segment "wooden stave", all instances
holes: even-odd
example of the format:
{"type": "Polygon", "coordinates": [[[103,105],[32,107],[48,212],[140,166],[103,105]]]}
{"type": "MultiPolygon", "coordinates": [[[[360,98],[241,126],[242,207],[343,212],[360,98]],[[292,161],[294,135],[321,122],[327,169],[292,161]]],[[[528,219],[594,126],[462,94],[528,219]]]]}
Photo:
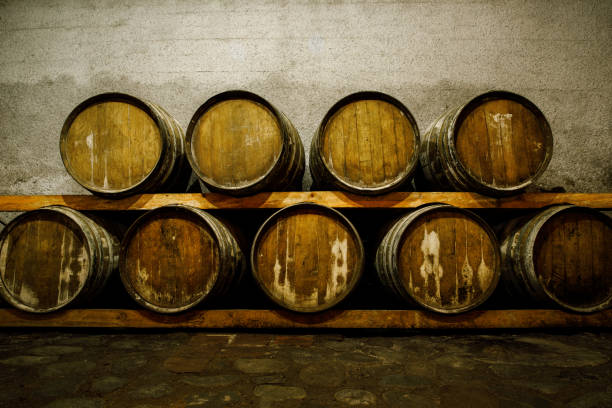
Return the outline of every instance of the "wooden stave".
{"type": "Polygon", "coordinates": [[[122,197],[134,194],[161,192],[184,192],[187,186],[190,170],[184,154],[184,135],[180,124],[160,106],[148,101],[124,93],[114,92],[109,92],[96,95],[89,98],[77,105],[67,117],[60,133],[60,153],[64,166],[73,179],[84,188],[97,195],[108,197],[122,197]],[[160,156],[154,168],[144,179],[130,187],[124,189],[110,190],[83,185],[72,173],[69,164],[65,143],[66,137],[74,119],[83,111],[94,104],[112,101],[123,102],[136,106],[150,116],[158,127],[161,139],[161,149],[160,156]]]}
{"type": "Polygon", "coordinates": [[[202,184],[211,191],[237,196],[251,195],[265,191],[282,191],[301,190],[301,184],[305,169],[305,154],[303,145],[298,132],[287,116],[264,98],[254,93],[243,90],[229,90],[213,96],[206,101],[197,109],[188,125],[185,137],[185,150],[187,158],[193,172],[199,179],[202,184]],[[192,153],[192,145],[193,133],[199,120],[208,109],[218,103],[229,99],[248,99],[263,105],[273,113],[281,130],[282,146],[279,156],[268,172],[246,186],[240,187],[235,187],[218,184],[201,172],[192,153]]]}
{"type": "Polygon", "coordinates": [[[501,280],[505,290],[511,296],[525,298],[543,306],[554,307],[561,307],[572,312],[583,313],[591,313],[607,309],[612,306],[612,294],[604,301],[591,307],[579,307],[563,302],[541,284],[536,274],[533,259],[533,249],[540,230],[549,219],[562,212],[578,209],[582,211],[594,213],[606,217],[603,213],[588,207],[569,205],[555,205],[547,208],[530,217],[523,217],[512,220],[501,232],[502,240],[501,246],[502,264],[502,273],[501,280]]]}
{"type": "Polygon", "coordinates": [[[323,190],[328,189],[341,190],[364,195],[379,195],[407,187],[415,173],[419,163],[419,151],[421,146],[419,129],[415,119],[406,106],[391,96],[381,92],[371,91],[360,91],[344,97],[334,104],[328,111],[316,130],[311,143],[309,161],[309,167],[313,181],[312,190],[323,190]],[[387,185],[374,188],[356,186],[346,182],[335,176],[323,159],[322,148],[322,141],[326,125],[334,114],[345,105],[363,99],[375,99],[387,102],[397,107],[406,117],[412,126],[415,138],[415,150],[408,164],[406,174],[402,177],[387,185]]]}
{"type": "Polygon", "coordinates": [[[466,312],[477,308],[489,299],[495,290],[501,277],[500,252],[496,251],[496,262],[493,281],[479,300],[463,307],[451,309],[432,306],[422,302],[408,291],[400,280],[398,263],[399,255],[399,248],[406,230],[421,216],[427,213],[441,209],[452,209],[469,216],[483,228],[491,240],[494,248],[499,248],[498,242],[495,233],[485,221],[471,211],[446,204],[439,204],[433,203],[419,208],[405,215],[393,223],[379,244],[374,259],[374,264],[377,276],[386,291],[410,305],[416,305],[437,313],[446,314],[457,314],[466,312]]]}
{"type": "Polygon", "coordinates": [[[293,204],[280,209],[267,218],[258,230],[253,239],[251,247],[249,262],[252,275],[255,281],[266,297],[278,305],[293,312],[304,313],[315,313],[324,311],[332,308],[344,300],[356,288],[365,268],[365,250],[361,239],[357,230],[351,222],[341,213],[333,208],[311,202],[300,202],[302,203],[293,204]],[[338,218],[352,232],[358,247],[359,257],[351,284],[343,294],[328,304],[310,308],[306,307],[299,307],[283,302],[276,298],[270,293],[265,284],[260,278],[257,272],[257,268],[256,251],[260,238],[268,226],[274,222],[277,218],[287,212],[295,210],[297,208],[311,208],[322,209],[329,212],[338,218]]]}
{"type": "Polygon", "coordinates": [[[68,306],[86,303],[101,293],[111,275],[118,267],[119,238],[114,232],[104,227],[96,220],[68,207],[57,205],[52,205],[24,213],[12,220],[0,233],[0,243],[2,243],[12,228],[34,213],[47,212],[53,212],[66,217],[76,225],[86,247],[89,264],[88,277],[78,292],[70,299],[64,303],[50,308],[38,309],[19,303],[5,286],[2,279],[0,279],[0,296],[13,307],[28,312],[41,314],[53,312],[68,306]]]}
{"type": "Polygon", "coordinates": [[[425,180],[431,187],[440,189],[444,191],[473,191],[495,197],[500,197],[518,194],[538,179],[546,169],[552,157],[553,145],[552,131],[546,118],[539,108],[525,97],[508,91],[495,90],[486,92],[473,98],[465,104],[450,109],[432,123],[423,136],[421,152],[419,158],[421,169],[425,180]],[[526,107],[539,118],[540,125],[544,127],[546,138],[545,148],[546,152],[545,158],[537,172],[524,182],[515,186],[505,187],[491,186],[476,179],[460,161],[454,143],[455,133],[464,116],[472,110],[470,109],[486,101],[505,98],[518,102],[526,107]]]}
{"type": "Polygon", "coordinates": [[[195,207],[181,204],[170,204],[147,212],[139,217],[127,230],[120,245],[118,266],[120,278],[125,289],[129,296],[141,306],[154,312],[166,314],[178,313],[192,308],[203,302],[224,296],[241,281],[246,269],[246,261],[238,242],[229,229],[218,219],[205,211],[195,207]],[[209,292],[204,294],[193,302],[179,307],[166,307],[155,305],[142,298],[127,277],[125,271],[126,253],[130,239],[140,225],[146,223],[150,217],[167,210],[185,211],[193,214],[203,221],[213,234],[219,247],[219,261],[217,278],[209,292]]]}

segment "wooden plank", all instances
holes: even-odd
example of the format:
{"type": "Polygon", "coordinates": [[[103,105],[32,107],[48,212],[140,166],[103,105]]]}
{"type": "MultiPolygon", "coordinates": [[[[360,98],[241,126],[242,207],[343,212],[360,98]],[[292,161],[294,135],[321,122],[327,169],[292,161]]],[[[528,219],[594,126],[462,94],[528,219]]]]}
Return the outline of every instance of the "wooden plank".
{"type": "Polygon", "coordinates": [[[303,314],[280,310],[197,310],[174,315],[163,315],[148,311],[140,310],[80,309],[62,311],[50,314],[31,314],[12,309],[0,309],[0,327],[80,327],[103,328],[192,328],[215,329],[230,328],[265,329],[320,328],[343,329],[357,328],[364,329],[489,329],[493,328],[510,329],[535,328],[612,328],[612,310],[589,314],[574,314],[556,310],[476,310],[458,315],[443,315],[417,310],[332,310],[315,314],[303,314]]]}
{"type": "Polygon", "coordinates": [[[277,192],[261,193],[246,197],[234,197],[216,193],[202,194],[197,193],[183,194],[142,194],[119,199],[111,199],[87,195],[64,195],[0,196],[0,211],[27,211],[50,205],[63,205],[78,210],[147,210],[170,204],[183,204],[205,209],[257,209],[261,208],[276,209],[298,203],[307,201],[338,208],[414,208],[433,202],[450,204],[461,208],[482,209],[496,208],[513,209],[539,208],[555,204],[567,203],[601,209],[612,209],[612,193],[529,193],[499,199],[468,192],[396,192],[374,197],[335,191],[306,191],[304,192],[277,192]]]}

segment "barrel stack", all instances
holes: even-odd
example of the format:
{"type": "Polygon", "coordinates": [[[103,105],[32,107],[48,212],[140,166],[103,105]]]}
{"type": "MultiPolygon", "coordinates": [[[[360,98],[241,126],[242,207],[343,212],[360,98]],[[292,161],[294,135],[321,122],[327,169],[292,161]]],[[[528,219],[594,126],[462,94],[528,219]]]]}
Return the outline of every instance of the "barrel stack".
{"type": "MultiPolygon", "coordinates": [[[[236,296],[232,290],[243,280],[249,264],[255,287],[280,307],[300,313],[316,313],[337,306],[353,292],[364,274],[366,251],[357,229],[345,215],[360,216],[304,201],[283,208],[272,214],[258,213],[244,225],[188,205],[166,205],[141,214],[123,235],[99,218],[62,206],[46,207],[20,215],[0,232],[0,295],[13,306],[28,312],[49,312],[93,298],[117,268],[126,293],[140,306],[158,313],[178,313],[197,306],[210,307],[215,299],[236,296]],[[253,232],[252,241],[242,239],[253,232]]],[[[441,203],[430,203],[395,218],[388,228],[377,225],[379,218],[353,220],[358,226],[380,232],[381,239],[372,245],[376,283],[411,307],[416,306],[441,314],[462,313],[482,305],[493,294],[500,279],[517,304],[531,302],[547,307],[560,307],[575,312],[596,312],[612,305],[611,258],[612,222],[607,215],[589,208],[569,205],[555,206],[506,222],[498,238],[483,218],[473,212],[441,203]]],[[[305,166],[304,148],[296,128],[280,110],[260,96],[246,91],[227,91],[211,97],[195,111],[184,136],[179,123],[158,105],[121,93],[99,94],[79,104],[66,119],[60,135],[60,152],[68,173],[80,184],[95,194],[113,198],[149,192],[184,191],[192,168],[203,186],[214,192],[242,197],[268,191],[300,190],[305,166]]],[[[342,98],[329,109],[313,137],[309,157],[314,189],[331,189],[369,196],[412,188],[415,175],[419,175],[416,185],[432,190],[457,190],[501,197],[519,193],[535,181],[547,167],[552,155],[552,131],[542,112],[528,99],[510,92],[492,90],[444,113],[421,137],[414,117],[399,100],[379,92],[358,92],[342,98]]],[[[366,245],[373,238],[363,234],[366,245]]]]}

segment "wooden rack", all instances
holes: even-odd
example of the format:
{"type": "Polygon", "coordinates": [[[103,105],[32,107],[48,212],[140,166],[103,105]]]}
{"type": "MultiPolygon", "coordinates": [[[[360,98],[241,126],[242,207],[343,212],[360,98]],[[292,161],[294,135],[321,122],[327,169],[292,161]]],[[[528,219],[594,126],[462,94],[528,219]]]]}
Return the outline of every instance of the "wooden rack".
{"type": "MultiPolygon", "coordinates": [[[[612,328],[612,310],[583,315],[556,310],[475,310],[459,315],[441,315],[419,310],[344,310],[336,309],[314,314],[302,314],[279,310],[234,309],[230,310],[194,310],[174,315],[162,315],[144,310],[72,309],[41,315],[26,313],[12,309],[0,309],[0,327],[173,328],[236,328],[257,329],[280,328],[437,329],[594,328],[612,328]]],[[[535,209],[557,204],[574,204],[604,210],[612,209],[612,193],[591,194],[573,193],[528,193],[506,198],[492,198],[473,193],[399,192],[373,197],[368,197],[340,192],[317,191],[313,192],[274,192],[239,198],[216,194],[146,194],[117,199],[109,199],[92,196],[75,195],[23,196],[0,196],[0,211],[28,211],[50,205],[63,205],[78,210],[104,210],[108,211],[147,210],[170,204],[184,204],[206,209],[276,209],[300,202],[308,201],[336,208],[382,209],[387,208],[408,209],[434,202],[450,204],[461,208],[480,209],[535,209]]]]}

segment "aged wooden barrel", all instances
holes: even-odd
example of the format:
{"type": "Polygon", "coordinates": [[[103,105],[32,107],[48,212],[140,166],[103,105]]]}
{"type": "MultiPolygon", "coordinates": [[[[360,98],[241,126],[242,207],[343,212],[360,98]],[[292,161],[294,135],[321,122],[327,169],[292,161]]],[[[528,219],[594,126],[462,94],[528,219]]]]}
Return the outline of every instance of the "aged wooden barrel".
{"type": "Polygon", "coordinates": [[[205,300],[225,295],[231,287],[240,280],[246,264],[241,249],[229,229],[216,218],[200,209],[184,205],[168,205],[145,213],[129,228],[121,244],[120,261],[120,277],[127,291],[134,300],[147,309],[162,313],[174,313],[188,309],[205,300]]]}
{"type": "Polygon", "coordinates": [[[444,204],[435,204],[420,208],[404,216],[393,224],[379,245],[376,254],[375,265],[379,278],[385,287],[409,303],[414,302],[432,311],[449,314],[468,311],[483,303],[494,292],[500,277],[500,259],[498,243],[493,231],[483,220],[469,211],[444,204]]]}
{"type": "Polygon", "coordinates": [[[300,190],[305,166],[304,151],[298,132],[284,114],[263,98],[255,94],[245,91],[235,90],[219,94],[206,101],[195,113],[186,131],[187,156],[193,170],[207,188],[213,191],[235,195],[248,195],[263,191],[279,191],[295,189],[300,190]]]}
{"type": "Polygon", "coordinates": [[[184,154],[184,140],[183,131],[177,121],[158,105],[122,93],[104,93],[86,100],[76,107],[67,118],[62,129],[60,139],[60,153],[68,173],[81,185],[94,193],[109,196],[120,196],[148,192],[185,192],[191,171],[184,154]]]}
{"type": "Polygon", "coordinates": [[[343,98],[328,111],[313,137],[310,153],[310,169],[314,182],[313,189],[340,189],[359,194],[380,194],[403,187],[411,178],[418,163],[419,133],[415,119],[402,103],[388,95],[377,92],[359,92],[343,98]]]}
{"type": "Polygon", "coordinates": [[[67,207],[57,206],[50,206],[22,214],[13,220],[0,234],[0,293],[5,300],[15,307],[25,311],[40,313],[50,312],[68,305],[94,298],[104,286],[109,276],[117,266],[119,249],[119,240],[109,229],[103,228],[99,222],[67,207]]]}
{"type": "Polygon", "coordinates": [[[612,232],[612,220],[606,215],[590,208],[567,205],[549,207],[528,219],[518,219],[508,224],[502,233],[503,239],[501,248],[503,273],[502,280],[508,292],[516,297],[532,300],[545,306],[561,307],[577,312],[594,312],[610,307],[612,300],[612,232]]]}
{"type": "Polygon", "coordinates": [[[357,231],[343,215],[331,208],[311,203],[301,203],[283,208],[266,220],[257,233],[251,249],[251,270],[256,281],[269,298],[281,306],[294,311],[303,312],[316,312],[330,308],[346,297],[356,285],[362,273],[364,261],[364,249],[357,231]]]}
{"type": "Polygon", "coordinates": [[[553,141],[551,129],[545,117],[535,105],[525,98],[513,93],[502,91],[493,91],[478,96],[467,103],[448,111],[432,124],[423,137],[420,155],[420,161],[423,175],[430,189],[468,191],[473,191],[494,196],[501,196],[515,194],[529,185],[541,175],[547,167],[552,155],[553,141]]]}

